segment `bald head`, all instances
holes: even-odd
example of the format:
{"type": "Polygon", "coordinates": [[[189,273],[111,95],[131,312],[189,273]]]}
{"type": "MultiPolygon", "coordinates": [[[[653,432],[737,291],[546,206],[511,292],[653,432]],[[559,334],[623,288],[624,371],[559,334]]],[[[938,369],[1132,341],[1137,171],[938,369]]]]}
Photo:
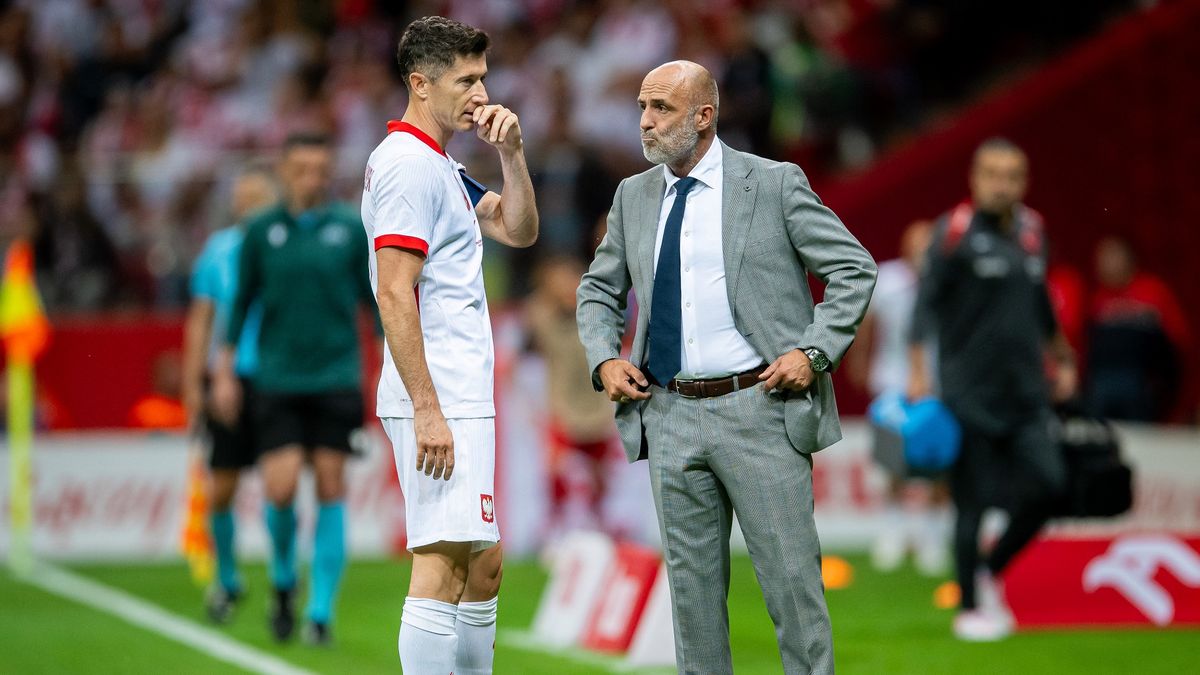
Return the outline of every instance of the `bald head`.
{"type": "Polygon", "coordinates": [[[677,87],[689,102],[689,108],[697,109],[708,104],[713,107],[713,126],[715,130],[719,107],[719,94],[717,82],[709,70],[697,63],[684,60],[676,60],[661,65],[648,73],[644,81],[643,87],[651,81],[677,87]]]}
{"type": "Polygon", "coordinates": [[[667,165],[678,175],[685,176],[715,140],[717,116],[718,94],[716,81],[708,70],[698,64],[687,61],[673,61],[655,68],[644,78],[638,97],[638,104],[642,111],[640,123],[644,154],[650,162],[667,165]]]}

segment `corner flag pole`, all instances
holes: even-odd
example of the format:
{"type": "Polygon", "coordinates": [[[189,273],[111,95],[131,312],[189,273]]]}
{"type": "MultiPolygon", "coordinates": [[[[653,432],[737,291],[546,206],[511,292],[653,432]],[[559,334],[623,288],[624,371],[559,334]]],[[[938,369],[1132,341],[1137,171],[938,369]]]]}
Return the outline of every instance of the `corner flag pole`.
{"type": "Polygon", "coordinates": [[[27,575],[33,568],[32,545],[32,462],[33,411],[33,371],[31,362],[27,359],[13,359],[14,355],[9,351],[7,364],[8,410],[8,439],[10,466],[10,495],[11,533],[9,563],[13,572],[19,576],[27,575]]]}
{"type": "Polygon", "coordinates": [[[6,356],[8,403],[7,436],[10,464],[10,540],[9,565],[18,576],[28,574],[33,566],[32,536],[33,520],[32,457],[35,406],[33,365],[48,343],[49,329],[34,282],[32,248],[26,239],[17,239],[11,243],[5,257],[3,277],[0,281],[0,332],[6,356]]]}

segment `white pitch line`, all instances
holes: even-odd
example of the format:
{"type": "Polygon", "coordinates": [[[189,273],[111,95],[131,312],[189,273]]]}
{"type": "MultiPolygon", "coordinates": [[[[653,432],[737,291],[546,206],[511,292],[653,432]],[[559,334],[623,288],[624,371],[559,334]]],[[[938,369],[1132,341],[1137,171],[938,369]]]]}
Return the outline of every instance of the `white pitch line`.
{"type": "Polygon", "coordinates": [[[45,563],[40,563],[30,575],[14,577],[49,592],[120,618],[129,623],[186,645],[219,660],[262,675],[315,675],[310,671],[297,667],[274,656],[232,639],[218,632],[181,617],[129,594],[45,563]]]}
{"type": "Polygon", "coordinates": [[[632,666],[617,658],[605,656],[577,648],[552,646],[539,639],[528,632],[508,629],[499,631],[498,641],[512,648],[551,655],[613,673],[675,673],[675,668],[653,668],[632,666]]]}

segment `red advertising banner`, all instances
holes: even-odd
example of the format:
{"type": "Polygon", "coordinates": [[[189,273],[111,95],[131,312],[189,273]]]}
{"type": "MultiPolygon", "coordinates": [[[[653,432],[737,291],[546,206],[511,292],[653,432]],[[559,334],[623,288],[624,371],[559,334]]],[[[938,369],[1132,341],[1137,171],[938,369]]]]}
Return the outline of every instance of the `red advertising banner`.
{"type": "Polygon", "coordinates": [[[1045,539],[1038,541],[1019,557],[1005,575],[1006,598],[1020,627],[1137,626],[1200,626],[1200,539],[1163,532],[1145,532],[1104,539],[1045,539]]]}
{"type": "Polygon", "coordinates": [[[590,623],[581,640],[582,646],[596,651],[622,653],[628,649],[648,600],[660,567],[659,553],[653,549],[632,544],[623,543],[618,545],[614,565],[605,584],[606,591],[595,608],[590,623]]]}

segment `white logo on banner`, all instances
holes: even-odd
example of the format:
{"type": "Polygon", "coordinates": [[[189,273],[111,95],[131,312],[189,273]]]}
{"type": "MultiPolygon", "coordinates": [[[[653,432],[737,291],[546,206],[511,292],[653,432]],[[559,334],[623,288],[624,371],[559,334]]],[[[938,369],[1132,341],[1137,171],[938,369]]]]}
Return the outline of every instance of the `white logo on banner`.
{"type": "Polygon", "coordinates": [[[536,638],[544,644],[562,647],[572,646],[579,642],[595,607],[607,590],[604,586],[615,557],[615,546],[606,536],[593,532],[578,531],[564,538],[555,554],[549,581],[544,591],[534,620],[533,631],[536,638]]]}
{"type": "Polygon", "coordinates": [[[1187,586],[1200,588],[1200,556],[1182,541],[1167,535],[1127,536],[1117,541],[1101,556],[1091,561],[1084,570],[1083,582],[1085,591],[1093,592],[1102,587],[1113,587],[1154,623],[1161,626],[1171,623],[1175,609],[1174,602],[1169,593],[1153,580],[1160,567],[1165,568],[1187,586]]]}

